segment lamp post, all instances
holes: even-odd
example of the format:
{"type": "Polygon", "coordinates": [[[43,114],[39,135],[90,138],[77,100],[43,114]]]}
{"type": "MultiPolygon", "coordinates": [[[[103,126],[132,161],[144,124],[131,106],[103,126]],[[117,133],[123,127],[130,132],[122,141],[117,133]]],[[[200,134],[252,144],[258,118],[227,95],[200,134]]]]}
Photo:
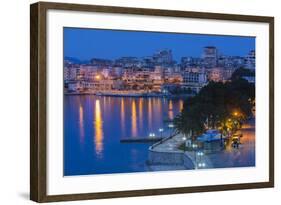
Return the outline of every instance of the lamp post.
{"type": "Polygon", "coordinates": [[[187,139],[185,135],[184,136],[182,139],[184,142],[184,153],[186,150],[186,141],[187,139]]]}
{"type": "Polygon", "coordinates": [[[194,155],[195,165],[195,169],[197,169],[197,163],[196,150],[194,149],[197,149],[198,145],[194,143],[192,145],[194,155]]]}
{"type": "Polygon", "coordinates": [[[151,138],[155,137],[155,133],[149,133],[149,137],[151,138]]]}
{"type": "Polygon", "coordinates": [[[202,160],[202,156],[205,154],[201,151],[200,151],[198,152],[197,153],[198,157],[199,155],[199,162],[203,161],[202,160]]]}
{"type": "Polygon", "coordinates": [[[204,168],[206,165],[204,162],[202,163],[198,163],[198,167],[200,168],[204,168]]]}
{"type": "Polygon", "coordinates": [[[170,137],[172,134],[172,130],[174,127],[174,126],[171,122],[168,126],[170,129],[170,137]]]}
{"type": "Polygon", "coordinates": [[[158,131],[160,132],[160,136],[162,139],[162,134],[164,130],[163,128],[159,128],[159,130],[158,131]]]}

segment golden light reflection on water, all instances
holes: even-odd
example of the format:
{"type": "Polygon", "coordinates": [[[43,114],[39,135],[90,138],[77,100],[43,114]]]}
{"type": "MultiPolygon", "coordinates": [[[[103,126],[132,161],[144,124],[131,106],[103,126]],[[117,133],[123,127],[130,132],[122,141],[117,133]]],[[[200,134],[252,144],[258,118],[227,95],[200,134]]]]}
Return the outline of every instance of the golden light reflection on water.
{"type": "Polygon", "coordinates": [[[143,129],[143,99],[141,98],[140,97],[138,106],[139,110],[138,108],[139,116],[139,121],[140,129],[143,129]]]}
{"type": "Polygon", "coordinates": [[[184,101],[181,99],[180,98],[179,105],[179,111],[182,111],[183,109],[184,101]]]}
{"type": "Polygon", "coordinates": [[[124,136],[125,130],[125,107],[124,100],[122,97],[121,102],[121,110],[120,108],[121,122],[122,133],[124,136]]]}
{"type": "Polygon", "coordinates": [[[152,117],[154,118],[149,121],[152,124],[148,125],[151,127],[151,131],[154,132],[155,132],[156,129],[159,130],[157,129],[159,128],[155,128],[155,124],[162,124],[163,119],[162,118],[162,114],[161,107],[162,109],[161,103],[161,99],[159,98],[152,98],[152,116],[149,117],[153,118],[152,117]]]}
{"type": "Polygon", "coordinates": [[[157,110],[156,115],[157,117],[156,118],[158,119],[158,123],[161,124],[162,124],[163,120],[162,105],[161,99],[159,98],[157,98],[156,103],[156,109],[157,107],[156,112],[157,110]]]}
{"type": "Polygon", "coordinates": [[[80,142],[84,142],[84,128],[83,113],[83,107],[80,103],[79,106],[79,130],[80,138],[80,142]]]}
{"type": "Polygon", "coordinates": [[[135,137],[137,136],[137,117],[136,104],[135,100],[132,100],[132,107],[131,105],[132,109],[132,118],[131,116],[132,124],[132,136],[135,137]]]}
{"type": "Polygon", "coordinates": [[[99,157],[102,153],[103,149],[103,129],[102,122],[103,124],[102,117],[100,102],[98,99],[95,102],[95,117],[94,121],[95,129],[95,145],[96,153],[99,157]]]}
{"type": "Polygon", "coordinates": [[[173,103],[172,100],[169,100],[168,111],[168,116],[171,121],[174,117],[173,107],[173,103]]]}
{"type": "Polygon", "coordinates": [[[153,129],[152,128],[152,102],[150,97],[148,100],[148,122],[149,130],[153,129]]]}

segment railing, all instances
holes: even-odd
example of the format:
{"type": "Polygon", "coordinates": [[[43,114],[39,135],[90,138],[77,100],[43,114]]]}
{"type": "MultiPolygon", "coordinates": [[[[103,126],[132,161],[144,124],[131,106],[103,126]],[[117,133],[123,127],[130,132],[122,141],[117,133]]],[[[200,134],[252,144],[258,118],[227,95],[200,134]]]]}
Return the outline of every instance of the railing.
{"type": "Polygon", "coordinates": [[[176,133],[173,133],[169,136],[165,138],[164,138],[150,146],[149,149],[152,150],[152,149],[160,144],[161,144],[170,139],[176,135],[178,134],[178,132],[174,132],[176,133]]]}

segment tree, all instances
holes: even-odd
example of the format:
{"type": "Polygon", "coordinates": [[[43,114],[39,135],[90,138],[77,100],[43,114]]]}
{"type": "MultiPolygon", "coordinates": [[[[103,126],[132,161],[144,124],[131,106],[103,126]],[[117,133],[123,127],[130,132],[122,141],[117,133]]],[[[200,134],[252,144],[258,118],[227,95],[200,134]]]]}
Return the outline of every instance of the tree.
{"type": "Polygon", "coordinates": [[[255,99],[255,86],[244,79],[236,79],[235,81],[223,83],[221,82],[210,82],[207,86],[203,87],[197,95],[185,101],[184,106],[182,111],[174,120],[176,130],[187,135],[191,134],[193,138],[202,133],[206,129],[219,129],[224,136],[226,132],[233,130],[240,126],[241,122],[251,115],[252,107],[251,99],[255,99]],[[236,113],[235,117],[232,113],[236,113]]]}
{"type": "Polygon", "coordinates": [[[240,79],[244,76],[253,76],[251,77],[255,76],[255,72],[254,70],[246,69],[242,67],[240,68],[235,70],[232,75],[231,78],[232,82],[234,80],[240,79]]]}
{"type": "MultiPolygon", "coordinates": [[[[200,108],[201,110],[201,106],[196,100],[198,99],[194,98],[190,98],[188,102],[188,106],[184,106],[183,110],[182,111],[174,120],[174,124],[177,131],[182,133],[193,138],[193,139],[204,131],[204,117],[201,113],[200,108]]],[[[186,104],[187,102],[183,103],[186,104]]]]}

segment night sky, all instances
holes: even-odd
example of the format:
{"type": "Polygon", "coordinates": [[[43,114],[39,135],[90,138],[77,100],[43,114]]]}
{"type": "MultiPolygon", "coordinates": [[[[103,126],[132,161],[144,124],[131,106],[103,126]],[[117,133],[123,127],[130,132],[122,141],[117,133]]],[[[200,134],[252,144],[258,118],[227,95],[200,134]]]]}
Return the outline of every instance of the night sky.
{"type": "Polygon", "coordinates": [[[179,61],[181,57],[186,56],[201,57],[203,47],[208,46],[216,46],[218,49],[220,54],[238,56],[244,56],[251,50],[255,49],[255,37],[226,36],[210,35],[188,34],[175,34],[171,33],[149,32],[131,31],[109,30],[90,29],[70,28],[64,28],[64,57],[73,57],[82,60],[89,60],[92,58],[97,58],[116,59],[125,56],[132,56],[139,57],[150,56],[157,51],[161,49],[171,49],[173,53],[173,58],[178,61],[179,61]]]}

